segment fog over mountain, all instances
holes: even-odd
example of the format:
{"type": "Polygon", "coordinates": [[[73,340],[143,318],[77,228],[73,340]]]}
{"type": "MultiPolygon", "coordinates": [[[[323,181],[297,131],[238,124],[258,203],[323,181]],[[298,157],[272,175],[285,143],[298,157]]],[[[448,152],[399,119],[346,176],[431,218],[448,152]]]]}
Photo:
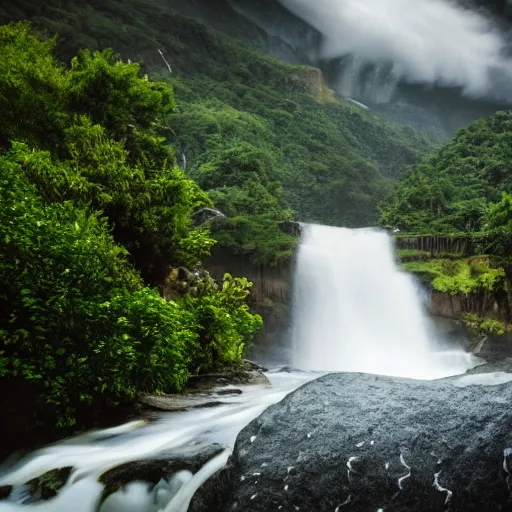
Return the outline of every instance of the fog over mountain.
{"type": "Polygon", "coordinates": [[[347,96],[366,97],[378,102],[388,102],[400,80],[409,83],[461,88],[463,94],[468,97],[512,101],[512,62],[507,53],[507,37],[493,18],[481,11],[476,11],[447,0],[306,0],[280,0],[285,7],[314,27],[323,35],[321,57],[325,59],[341,58],[340,64],[345,70],[338,83],[338,91],[347,96]]]}

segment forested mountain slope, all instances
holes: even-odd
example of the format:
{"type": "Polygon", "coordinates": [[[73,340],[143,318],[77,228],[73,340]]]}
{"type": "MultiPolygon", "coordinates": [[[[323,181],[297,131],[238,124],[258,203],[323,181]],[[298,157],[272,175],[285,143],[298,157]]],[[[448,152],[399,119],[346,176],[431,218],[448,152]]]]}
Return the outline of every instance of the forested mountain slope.
{"type": "Polygon", "coordinates": [[[284,64],[166,8],[165,4],[148,0],[68,2],[64,0],[38,1],[1,2],[0,21],[29,20],[33,22],[0,25],[0,113],[0,241],[0,386],[11,391],[0,395],[29,416],[28,425],[71,425],[103,406],[133,400],[137,392],[170,392],[182,389],[189,376],[239,362],[262,320],[248,309],[249,282],[228,276],[219,284],[198,268],[215,241],[262,264],[275,264],[291,256],[297,239],[282,227],[291,219],[355,226],[377,222],[377,202],[388,195],[402,166],[416,162],[422,152],[433,148],[429,139],[408,128],[387,124],[357,106],[336,100],[315,68],[284,64]],[[202,208],[216,206],[226,214],[209,225],[195,226],[191,217],[202,208]],[[178,291],[167,303],[153,287],[170,278],[178,291]],[[24,396],[24,405],[19,404],[15,396],[24,396]]]}
{"type": "Polygon", "coordinates": [[[222,226],[221,241],[241,252],[250,253],[255,261],[273,262],[290,254],[291,240],[279,232],[277,221],[294,219],[339,225],[360,226],[375,224],[377,217],[376,203],[390,192],[393,178],[404,164],[414,163],[422,152],[430,150],[433,145],[428,138],[409,128],[387,124],[371,114],[349,103],[335,100],[324,84],[320,72],[312,68],[285,64],[255,51],[241,43],[167,8],[164,2],[140,0],[99,2],[89,1],[79,3],[54,0],[43,4],[21,1],[2,6],[2,19],[31,18],[36,28],[50,34],[58,34],[58,54],[65,61],[80,48],[97,49],[111,47],[125,58],[142,62],[145,71],[174,85],[177,108],[169,117],[170,130],[167,137],[177,150],[180,166],[187,162],[187,171],[210,195],[219,208],[230,217],[222,226]]]}
{"type": "Polygon", "coordinates": [[[391,198],[381,204],[381,224],[401,230],[399,245],[408,247],[400,252],[407,270],[414,272],[436,292],[433,301],[435,313],[463,319],[477,334],[503,334],[512,330],[512,267],[511,263],[512,237],[512,112],[499,112],[490,118],[477,121],[459,132],[456,137],[437,152],[412,167],[403,181],[399,183],[391,198]],[[440,246],[449,247],[466,246],[464,252],[446,250],[424,251],[423,243],[440,239],[440,246]]]}

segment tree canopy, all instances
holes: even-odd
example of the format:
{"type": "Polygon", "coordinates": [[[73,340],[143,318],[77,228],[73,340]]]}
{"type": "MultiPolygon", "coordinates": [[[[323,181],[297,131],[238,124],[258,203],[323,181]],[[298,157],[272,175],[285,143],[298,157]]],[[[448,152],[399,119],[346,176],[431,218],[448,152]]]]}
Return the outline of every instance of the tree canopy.
{"type": "Polygon", "coordinates": [[[214,242],[206,228],[194,228],[189,216],[212,200],[175,164],[174,155],[166,139],[167,117],[175,107],[171,85],[151,82],[135,64],[124,63],[111,52],[82,52],[66,67],[53,58],[54,41],[43,40],[32,33],[28,24],[0,25],[0,56],[5,70],[0,76],[0,111],[7,113],[0,128],[0,331],[0,375],[3,385],[19,378],[31,383],[37,395],[36,411],[43,411],[61,425],[73,424],[77,408],[133,398],[138,391],[165,392],[181,390],[191,374],[241,360],[244,346],[261,324],[261,318],[250,313],[247,303],[250,282],[228,276],[219,285],[206,275],[198,277],[194,289],[167,303],[151,285],[160,283],[171,268],[181,265],[195,266],[209,251],[214,242]]]}

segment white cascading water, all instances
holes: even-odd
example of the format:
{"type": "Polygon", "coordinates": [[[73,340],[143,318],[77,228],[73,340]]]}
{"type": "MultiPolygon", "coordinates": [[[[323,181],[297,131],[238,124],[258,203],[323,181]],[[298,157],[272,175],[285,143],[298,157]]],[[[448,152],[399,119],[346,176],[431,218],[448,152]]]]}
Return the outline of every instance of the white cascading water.
{"type": "Polygon", "coordinates": [[[299,248],[296,270],[293,328],[294,364],[298,368],[310,370],[361,372],[429,380],[463,373],[475,364],[476,358],[459,350],[447,350],[430,323],[417,293],[411,276],[399,270],[395,262],[393,245],[387,233],[372,229],[347,229],[316,225],[305,225],[302,242],[299,248]]]}

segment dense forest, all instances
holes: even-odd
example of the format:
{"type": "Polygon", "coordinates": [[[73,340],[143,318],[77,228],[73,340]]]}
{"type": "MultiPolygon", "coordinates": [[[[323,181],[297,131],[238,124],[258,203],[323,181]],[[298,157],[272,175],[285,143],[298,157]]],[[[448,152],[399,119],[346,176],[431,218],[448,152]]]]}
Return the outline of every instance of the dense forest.
{"type": "Polygon", "coordinates": [[[412,167],[406,178],[397,187],[391,199],[382,206],[381,222],[408,232],[425,233],[464,233],[487,232],[490,237],[486,250],[504,252],[507,248],[505,239],[496,239],[505,236],[512,183],[511,175],[512,151],[512,116],[510,112],[499,112],[489,119],[476,121],[466,129],[461,130],[454,139],[434,154],[424,158],[422,162],[412,167]]]}
{"type": "Polygon", "coordinates": [[[512,192],[511,167],[512,161],[512,114],[508,112],[498,112],[489,119],[476,121],[466,129],[461,130],[456,137],[437,152],[411,168],[406,178],[398,185],[391,198],[382,204],[382,223],[410,233],[466,235],[472,237],[481,252],[507,256],[511,250],[512,192]]]}
{"type": "Polygon", "coordinates": [[[136,64],[124,64],[110,51],[92,53],[84,49],[66,68],[53,57],[54,41],[38,39],[26,24],[0,26],[0,53],[4,71],[0,79],[0,110],[4,113],[0,136],[0,204],[0,278],[3,286],[0,295],[0,374],[3,386],[12,387],[20,379],[30,382],[37,397],[37,403],[61,425],[73,424],[77,407],[133,398],[137,391],[166,392],[183,389],[189,375],[241,360],[244,345],[262,322],[247,310],[248,281],[227,276],[219,285],[203,273],[183,297],[167,302],[147,284],[155,283],[170,268],[182,265],[194,268],[214,244],[206,228],[193,228],[189,215],[199,207],[212,204],[207,195],[174,164],[174,155],[161,132],[167,131],[166,119],[175,106],[172,88],[168,84],[148,81],[136,64]]]}

